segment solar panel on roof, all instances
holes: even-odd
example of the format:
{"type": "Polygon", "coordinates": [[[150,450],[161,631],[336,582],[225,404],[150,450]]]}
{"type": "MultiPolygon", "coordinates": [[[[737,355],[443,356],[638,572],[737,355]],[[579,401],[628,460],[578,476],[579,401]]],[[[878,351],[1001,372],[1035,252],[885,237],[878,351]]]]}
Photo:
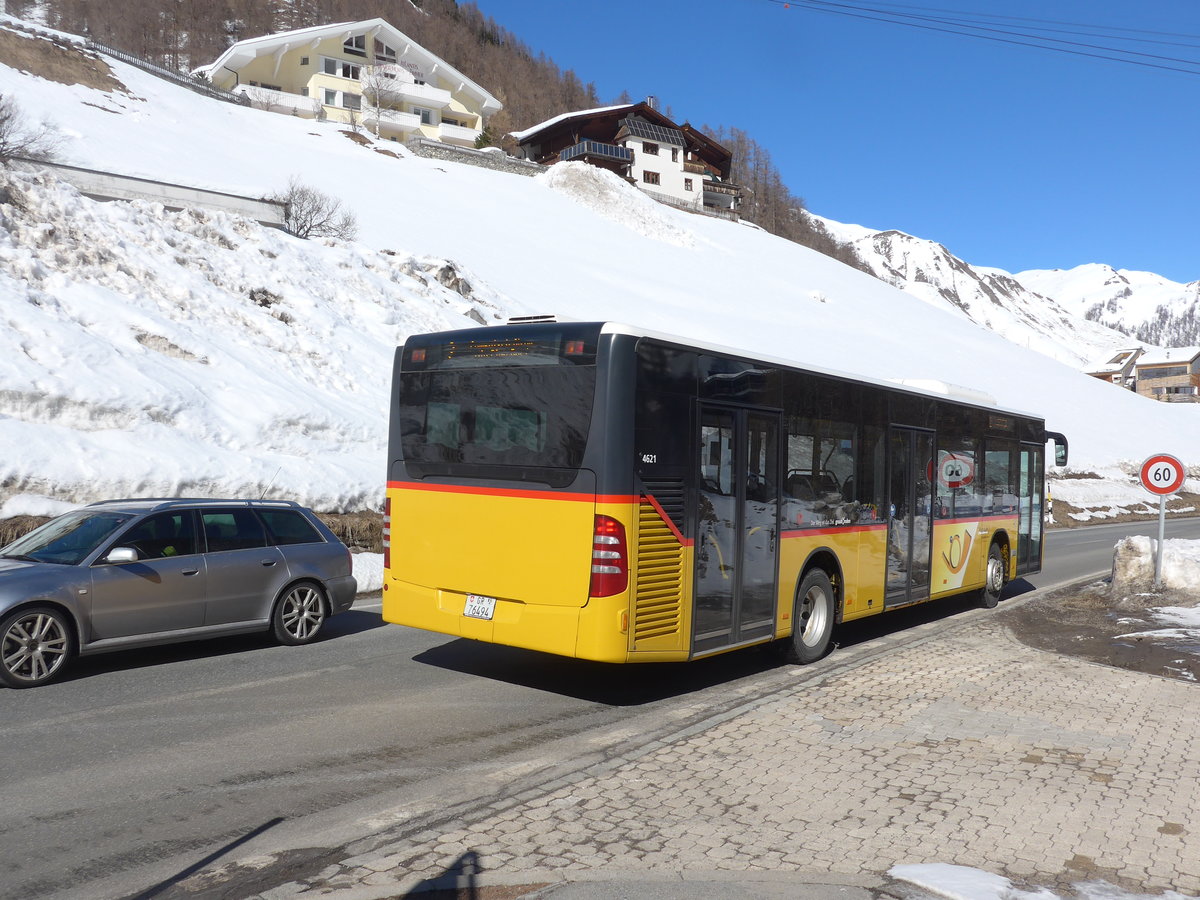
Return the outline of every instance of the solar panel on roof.
{"type": "Polygon", "coordinates": [[[649,123],[637,118],[627,117],[621,123],[629,132],[632,136],[647,139],[661,143],[682,146],[686,146],[686,139],[681,131],[649,123]]]}

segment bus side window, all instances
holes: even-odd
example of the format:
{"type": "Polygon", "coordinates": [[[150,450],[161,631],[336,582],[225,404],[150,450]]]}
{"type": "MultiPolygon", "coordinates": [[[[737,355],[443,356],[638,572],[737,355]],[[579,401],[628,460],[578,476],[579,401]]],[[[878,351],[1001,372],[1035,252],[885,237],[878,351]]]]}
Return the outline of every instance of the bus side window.
{"type": "Polygon", "coordinates": [[[984,515],[1001,515],[1014,512],[1016,508],[1015,471],[1013,460],[1016,450],[1015,444],[1010,441],[989,438],[986,443],[984,465],[982,506],[984,515]]]}
{"type": "Polygon", "coordinates": [[[937,518],[951,518],[974,517],[980,514],[981,504],[978,492],[978,441],[972,437],[940,437],[935,462],[936,499],[935,514],[937,518]]]}
{"type": "Polygon", "coordinates": [[[794,500],[798,508],[790,517],[799,526],[814,526],[857,523],[859,514],[853,491],[856,462],[855,426],[850,423],[790,416],[788,424],[787,451],[784,491],[785,499],[794,500]]]}

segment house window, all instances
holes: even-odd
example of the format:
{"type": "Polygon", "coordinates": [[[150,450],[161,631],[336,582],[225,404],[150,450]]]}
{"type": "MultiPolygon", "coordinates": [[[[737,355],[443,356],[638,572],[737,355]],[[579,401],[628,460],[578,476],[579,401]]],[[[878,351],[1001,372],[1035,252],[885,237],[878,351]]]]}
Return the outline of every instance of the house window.
{"type": "Polygon", "coordinates": [[[309,97],[309,89],[307,86],[301,88],[301,96],[305,97],[309,97]]]}
{"type": "Polygon", "coordinates": [[[342,106],[347,109],[354,110],[361,110],[361,96],[350,92],[343,92],[343,99],[342,106]]]}
{"type": "Polygon", "coordinates": [[[396,60],[396,50],[378,39],[375,39],[373,46],[375,58],[379,62],[389,62],[394,63],[396,60]]]}
{"type": "Polygon", "coordinates": [[[324,105],[332,106],[337,105],[337,91],[329,89],[324,89],[324,97],[323,101],[324,105]]]}
{"type": "Polygon", "coordinates": [[[344,42],[343,49],[347,54],[364,57],[366,56],[366,35],[358,35],[349,38],[344,42]]]}
{"type": "Polygon", "coordinates": [[[693,185],[693,180],[690,178],[684,178],[684,187],[685,191],[691,192],[694,190],[693,185]]]}
{"type": "Polygon", "coordinates": [[[658,172],[644,171],[643,174],[642,179],[644,183],[652,185],[660,185],[660,176],[658,172]]]}
{"type": "Polygon", "coordinates": [[[672,162],[679,162],[679,152],[678,148],[673,147],[671,150],[671,154],[672,162]]]}
{"type": "Polygon", "coordinates": [[[658,155],[659,151],[659,146],[657,143],[647,142],[643,142],[643,151],[649,155],[658,155]]]}
{"type": "Polygon", "coordinates": [[[305,67],[310,64],[309,57],[305,56],[300,58],[300,65],[305,67]]]}
{"type": "Polygon", "coordinates": [[[426,125],[433,125],[433,110],[417,107],[413,107],[413,112],[420,117],[421,124],[426,125]]]}
{"type": "Polygon", "coordinates": [[[329,58],[323,58],[323,71],[325,74],[352,79],[358,79],[360,74],[360,65],[347,62],[344,62],[329,58]]]}

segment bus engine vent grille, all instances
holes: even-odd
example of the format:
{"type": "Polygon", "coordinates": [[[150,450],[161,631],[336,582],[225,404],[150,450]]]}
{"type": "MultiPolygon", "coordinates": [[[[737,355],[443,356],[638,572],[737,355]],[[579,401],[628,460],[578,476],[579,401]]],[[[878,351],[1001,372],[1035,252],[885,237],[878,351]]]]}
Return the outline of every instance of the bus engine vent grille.
{"type": "Polygon", "coordinates": [[[677,530],[681,533],[685,533],[685,487],[683,478],[664,478],[652,480],[642,480],[646,493],[653,497],[655,501],[672,522],[677,530]]]}
{"type": "Polygon", "coordinates": [[[636,643],[670,635],[677,635],[680,627],[684,580],[684,549],[670,527],[653,504],[644,499],[639,511],[638,547],[633,635],[636,643]]]}

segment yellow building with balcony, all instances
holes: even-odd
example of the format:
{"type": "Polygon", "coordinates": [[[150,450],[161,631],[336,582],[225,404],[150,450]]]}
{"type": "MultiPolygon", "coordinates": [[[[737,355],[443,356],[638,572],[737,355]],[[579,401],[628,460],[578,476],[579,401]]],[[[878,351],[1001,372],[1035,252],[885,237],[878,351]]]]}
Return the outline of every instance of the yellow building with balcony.
{"type": "Polygon", "coordinates": [[[501,103],[486,90],[380,18],[365,21],[318,26],[238,41],[211,64],[196,69],[217,87],[246,96],[252,105],[272,111],[362,126],[373,135],[402,142],[418,137],[471,148],[482,133],[487,117],[503,108],[501,103]]]}

